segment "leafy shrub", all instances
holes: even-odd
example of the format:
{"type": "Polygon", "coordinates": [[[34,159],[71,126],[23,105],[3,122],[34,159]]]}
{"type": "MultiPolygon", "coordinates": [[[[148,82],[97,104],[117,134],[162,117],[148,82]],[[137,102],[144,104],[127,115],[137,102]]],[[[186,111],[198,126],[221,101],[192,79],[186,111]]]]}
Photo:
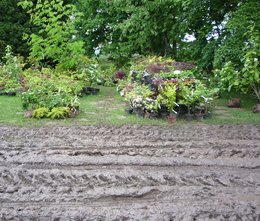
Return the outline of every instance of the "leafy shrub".
{"type": "Polygon", "coordinates": [[[52,109],[51,112],[48,113],[48,117],[50,117],[52,119],[61,119],[66,118],[70,116],[70,108],[66,107],[56,107],[52,109]]]}
{"type": "Polygon", "coordinates": [[[126,94],[126,100],[130,103],[131,107],[138,109],[144,109],[146,106],[148,102],[149,104],[149,99],[152,95],[152,91],[151,90],[148,86],[136,84],[130,92],[126,94]]]}
{"type": "Polygon", "coordinates": [[[75,72],[73,72],[73,75],[72,75],[75,80],[79,80],[84,82],[84,86],[93,84],[94,83],[98,80],[96,80],[98,73],[98,65],[97,61],[86,56],[80,56],[79,61],[78,59],[78,64],[77,68],[75,72]]]}
{"type": "Polygon", "coordinates": [[[173,62],[175,62],[172,59],[168,58],[159,57],[153,56],[155,57],[150,57],[138,58],[137,61],[133,62],[132,67],[131,65],[131,70],[138,71],[145,71],[151,74],[159,73],[170,72],[174,70],[173,62]]]}
{"type": "Polygon", "coordinates": [[[48,108],[42,107],[40,108],[38,108],[33,111],[32,117],[38,119],[43,118],[48,116],[49,110],[48,108]]]}
{"type": "Polygon", "coordinates": [[[19,91],[20,86],[19,82],[22,72],[22,67],[23,67],[22,63],[18,57],[14,56],[13,57],[12,51],[10,46],[7,46],[6,49],[5,53],[6,53],[3,59],[5,62],[4,64],[0,65],[0,91],[2,91],[4,93],[15,93],[19,91]]]}
{"type": "Polygon", "coordinates": [[[243,50],[243,55],[242,62],[243,66],[242,70],[237,67],[231,62],[227,62],[221,70],[216,72],[218,73],[221,80],[220,85],[222,89],[230,91],[232,87],[233,88],[241,92],[245,93],[249,93],[253,91],[260,102],[260,83],[259,60],[260,38],[252,26],[250,31],[247,33],[249,37],[250,36],[248,44],[246,44],[243,50]]]}
{"type": "Polygon", "coordinates": [[[24,109],[33,109],[41,107],[45,107],[51,109],[55,107],[75,107],[79,106],[79,101],[78,96],[83,86],[82,82],[73,80],[73,78],[61,73],[56,73],[50,69],[43,69],[42,73],[36,70],[33,71],[31,70],[24,72],[25,79],[25,83],[24,87],[28,89],[21,93],[22,103],[24,109]]]}
{"type": "Polygon", "coordinates": [[[97,83],[100,84],[107,86],[112,86],[114,85],[115,75],[117,71],[117,67],[116,66],[113,62],[101,60],[99,60],[99,66],[97,79],[97,83]]]}

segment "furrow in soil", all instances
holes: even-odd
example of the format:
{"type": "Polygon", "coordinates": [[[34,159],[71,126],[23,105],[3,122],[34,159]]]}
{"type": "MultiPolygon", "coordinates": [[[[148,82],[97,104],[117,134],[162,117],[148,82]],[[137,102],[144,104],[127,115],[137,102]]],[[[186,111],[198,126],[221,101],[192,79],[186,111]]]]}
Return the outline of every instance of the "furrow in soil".
{"type": "Polygon", "coordinates": [[[143,126],[121,126],[117,127],[99,126],[22,128],[0,125],[0,220],[37,220],[41,221],[108,220],[248,220],[260,220],[260,126],[248,125],[236,125],[214,126],[200,125],[173,127],[143,126]]]}

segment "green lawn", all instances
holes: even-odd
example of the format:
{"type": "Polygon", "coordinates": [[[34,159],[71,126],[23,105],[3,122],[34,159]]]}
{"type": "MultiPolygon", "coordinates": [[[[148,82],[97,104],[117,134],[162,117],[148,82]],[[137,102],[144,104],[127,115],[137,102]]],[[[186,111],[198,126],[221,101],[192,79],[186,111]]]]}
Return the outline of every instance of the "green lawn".
{"type": "MultiPolygon", "coordinates": [[[[93,95],[81,97],[80,114],[75,118],[60,120],[55,120],[45,119],[39,120],[27,118],[24,117],[19,96],[15,97],[0,96],[0,124],[7,124],[23,126],[61,125],[114,125],[131,124],[154,125],[168,125],[167,121],[162,119],[154,120],[136,117],[135,115],[129,115],[124,112],[125,104],[114,88],[108,87],[100,87],[101,91],[99,95],[93,95]]],[[[260,114],[255,114],[251,112],[251,107],[258,101],[250,96],[240,95],[242,102],[242,108],[232,109],[225,106],[230,96],[236,96],[233,94],[229,95],[225,94],[221,98],[214,101],[211,118],[201,121],[206,124],[255,124],[260,125],[260,114]]],[[[195,121],[189,122],[182,120],[177,120],[179,121],[173,125],[188,124],[202,123],[195,121]]]]}

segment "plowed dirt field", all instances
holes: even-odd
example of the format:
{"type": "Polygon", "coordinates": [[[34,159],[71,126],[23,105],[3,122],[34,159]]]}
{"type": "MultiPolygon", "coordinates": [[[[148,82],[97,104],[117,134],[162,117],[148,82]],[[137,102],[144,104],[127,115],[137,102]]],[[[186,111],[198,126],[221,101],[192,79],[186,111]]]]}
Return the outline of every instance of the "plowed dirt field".
{"type": "Polygon", "coordinates": [[[246,125],[222,126],[200,125],[169,127],[147,126],[121,126],[117,127],[99,126],[22,128],[0,125],[0,220],[60,221],[123,220],[157,221],[184,220],[234,220],[253,221],[260,220],[260,126],[246,125]]]}

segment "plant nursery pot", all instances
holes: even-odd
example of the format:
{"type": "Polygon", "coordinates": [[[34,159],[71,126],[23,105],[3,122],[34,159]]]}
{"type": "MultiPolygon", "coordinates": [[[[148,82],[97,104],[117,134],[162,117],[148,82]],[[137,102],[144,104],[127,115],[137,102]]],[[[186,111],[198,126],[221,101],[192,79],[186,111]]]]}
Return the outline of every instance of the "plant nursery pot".
{"type": "Polygon", "coordinates": [[[189,121],[193,120],[194,118],[194,114],[190,114],[188,113],[184,115],[184,118],[189,121]]]}
{"type": "Polygon", "coordinates": [[[92,95],[97,95],[99,93],[100,89],[96,88],[93,88],[91,92],[92,95]]]}
{"type": "Polygon", "coordinates": [[[167,118],[168,123],[171,124],[175,123],[177,120],[177,116],[175,115],[169,115],[167,118]]]}
{"type": "Polygon", "coordinates": [[[81,93],[83,94],[87,94],[85,95],[91,94],[92,89],[89,87],[85,87],[83,89],[82,87],[81,93]]]}
{"type": "Polygon", "coordinates": [[[143,109],[134,109],[133,111],[136,115],[137,116],[141,118],[145,117],[144,116],[144,112],[143,109]]]}
{"type": "Polygon", "coordinates": [[[9,92],[5,94],[8,96],[16,96],[16,92],[9,92]]]}
{"type": "Polygon", "coordinates": [[[161,112],[160,114],[161,118],[165,118],[164,119],[168,117],[169,113],[167,112],[161,112]]]}
{"type": "Polygon", "coordinates": [[[194,117],[196,120],[200,120],[199,121],[204,119],[205,115],[206,114],[200,113],[196,114],[195,113],[194,117]]]}
{"type": "Polygon", "coordinates": [[[159,117],[159,114],[156,112],[152,112],[148,114],[150,115],[147,117],[154,119],[159,117]]]}
{"type": "Polygon", "coordinates": [[[130,114],[134,113],[133,112],[133,109],[131,108],[127,109],[125,109],[125,113],[130,114]]]}
{"type": "Polygon", "coordinates": [[[252,112],[254,113],[258,113],[259,115],[260,111],[260,103],[258,104],[257,104],[253,107],[252,112]]]}

